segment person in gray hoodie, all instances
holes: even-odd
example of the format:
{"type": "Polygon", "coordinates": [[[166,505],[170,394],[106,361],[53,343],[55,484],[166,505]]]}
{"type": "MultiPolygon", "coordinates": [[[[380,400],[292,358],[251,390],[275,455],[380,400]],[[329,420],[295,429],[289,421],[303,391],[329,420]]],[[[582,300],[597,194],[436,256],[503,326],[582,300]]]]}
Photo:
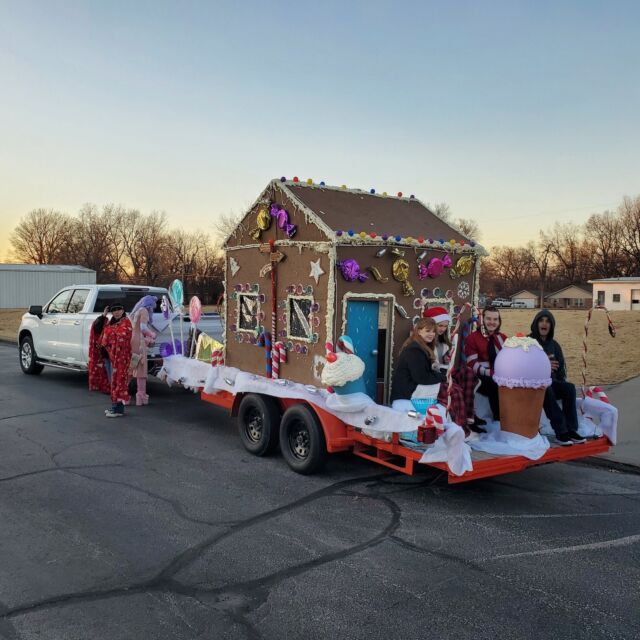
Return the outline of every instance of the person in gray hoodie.
{"type": "Polygon", "coordinates": [[[555,318],[549,310],[543,309],[535,317],[531,325],[531,332],[530,336],[537,340],[549,358],[551,365],[551,375],[552,383],[546,390],[544,400],[544,411],[552,426],[559,444],[565,446],[585,442],[585,438],[578,434],[578,421],[576,405],[576,390],[574,385],[566,380],[566,368],[564,356],[560,344],[554,339],[555,323],[555,318]],[[558,400],[562,403],[562,409],[558,404],[558,400]]]}

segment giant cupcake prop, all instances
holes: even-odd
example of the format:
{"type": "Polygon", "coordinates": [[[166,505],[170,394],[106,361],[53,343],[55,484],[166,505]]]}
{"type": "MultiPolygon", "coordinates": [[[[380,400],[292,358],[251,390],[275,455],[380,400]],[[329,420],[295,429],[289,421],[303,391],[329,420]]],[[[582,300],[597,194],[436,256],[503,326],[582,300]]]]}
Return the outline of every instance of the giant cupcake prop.
{"type": "Polygon", "coordinates": [[[516,336],[507,339],[495,360],[493,380],[499,385],[500,423],[502,431],[512,432],[530,438],[535,437],[538,433],[544,398],[545,390],[551,383],[551,368],[549,358],[534,338],[516,336]]]}
{"type": "Polygon", "coordinates": [[[347,336],[342,336],[337,340],[335,352],[328,351],[327,356],[327,361],[322,371],[321,377],[322,383],[331,388],[336,394],[345,395],[356,393],[365,393],[365,386],[363,376],[365,366],[363,361],[355,354],[352,340],[347,336]]]}

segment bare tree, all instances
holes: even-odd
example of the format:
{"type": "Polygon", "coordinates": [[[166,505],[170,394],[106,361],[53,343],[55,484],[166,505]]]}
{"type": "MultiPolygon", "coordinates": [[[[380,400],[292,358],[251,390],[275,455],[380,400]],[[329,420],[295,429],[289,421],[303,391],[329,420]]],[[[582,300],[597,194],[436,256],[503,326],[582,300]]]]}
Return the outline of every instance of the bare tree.
{"type": "Polygon", "coordinates": [[[41,264],[53,264],[62,261],[64,255],[68,253],[71,242],[72,218],[66,214],[55,210],[39,208],[31,211],[20,221],[10,236],[10,241],[14,257],[22,262],[41,264]]]}
{"type": "Polygon", "coordinates": [[[235,212],[231,212],[222,214],[217,217],[213,224],[215,245],[220,248],[224,242],[238,226],[241,222],[245,214],[244,212],[235,212]]]}
{"type": "Polygon", "coordinates": [[[536,243],[532,241],[527,244],[526,251],[529,257],[530,262],[536,270],[538,277],[538,288],[540,292],[540,308],[544,307],[544,300],[550,262],[552,255],[552,245],[541,232],[540,240],[536,243]]]}
{"type": "Polygon", "coordinates": [[[625,197],[622,203],[618,209],[622,250],[626,258],[626,267],[624,275],[630,276],[640,274],[640,195],[634,198],[625,197]]]}
{"type": "Polygon", "coordinates": [[[456,226],[458,227],[463,234],[469,238],[476,240],[479,240],[481,236],[479,225],[477,221],[472,219],[458,218],[455,221],[456,226]]]}
{"type": "Polygon", "coordinates": [[[592,214],[585,225],[586,249],[591,259],[592,275],[596,278],[617,277],[623,275],[623,255],[620,241],[621,235],[620,222],[617,214],[607,211],[600,214],[592,214]]]}

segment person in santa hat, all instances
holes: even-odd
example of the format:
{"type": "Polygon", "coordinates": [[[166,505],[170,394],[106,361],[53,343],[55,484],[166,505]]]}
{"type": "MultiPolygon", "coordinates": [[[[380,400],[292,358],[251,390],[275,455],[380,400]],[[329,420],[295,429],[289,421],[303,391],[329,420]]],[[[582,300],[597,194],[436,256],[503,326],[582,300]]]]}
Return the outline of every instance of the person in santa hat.
{"type": "MultiPolygon", "coordinates": [[[[486,432],[481,426],[487,423],[475,415],[474,399],[476,382],[474,372],[466,366],[453,368],[452,375],[454,384],[459,390],[459,394],[463,400],[463,417],[464,423],[469,429],[478,433],[486,432]]],[[[455,363],[451,362],[451,351],[452,345],[448,334],[451,318],[445,307],[438,306],[424,309],[423,317],[433,319],[436,323],[437,334],[435,352],[442,371],[446,372],[449,367],[454,367],[455,363]]]]}

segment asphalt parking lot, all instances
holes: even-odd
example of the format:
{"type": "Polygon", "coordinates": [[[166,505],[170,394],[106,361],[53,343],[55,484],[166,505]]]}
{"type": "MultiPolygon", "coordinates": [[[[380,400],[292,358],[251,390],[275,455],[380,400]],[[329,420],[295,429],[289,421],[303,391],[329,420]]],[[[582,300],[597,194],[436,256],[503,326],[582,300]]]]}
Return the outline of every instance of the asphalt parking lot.
{"type": "Polygon", "coordinates": [[[151,405],[129,408],[126,419],[105,420],[108,397],[86,391],[86,377],[53,369],[33,378],[20,373],[16,347],[0,346],[0,639],[271,639],[510,638],[639,638],[640,630],[640,476],[580,464],[550,465],[490,480],[449,487],[436,470],[409,478],[344,454],[332,458],[324,474],[307,478],[292,473],[280,457],[255,458],[242,449],[233,421],[222,410],[202,402],[194,394],[158,383],[150,384],[151,405]]]}

